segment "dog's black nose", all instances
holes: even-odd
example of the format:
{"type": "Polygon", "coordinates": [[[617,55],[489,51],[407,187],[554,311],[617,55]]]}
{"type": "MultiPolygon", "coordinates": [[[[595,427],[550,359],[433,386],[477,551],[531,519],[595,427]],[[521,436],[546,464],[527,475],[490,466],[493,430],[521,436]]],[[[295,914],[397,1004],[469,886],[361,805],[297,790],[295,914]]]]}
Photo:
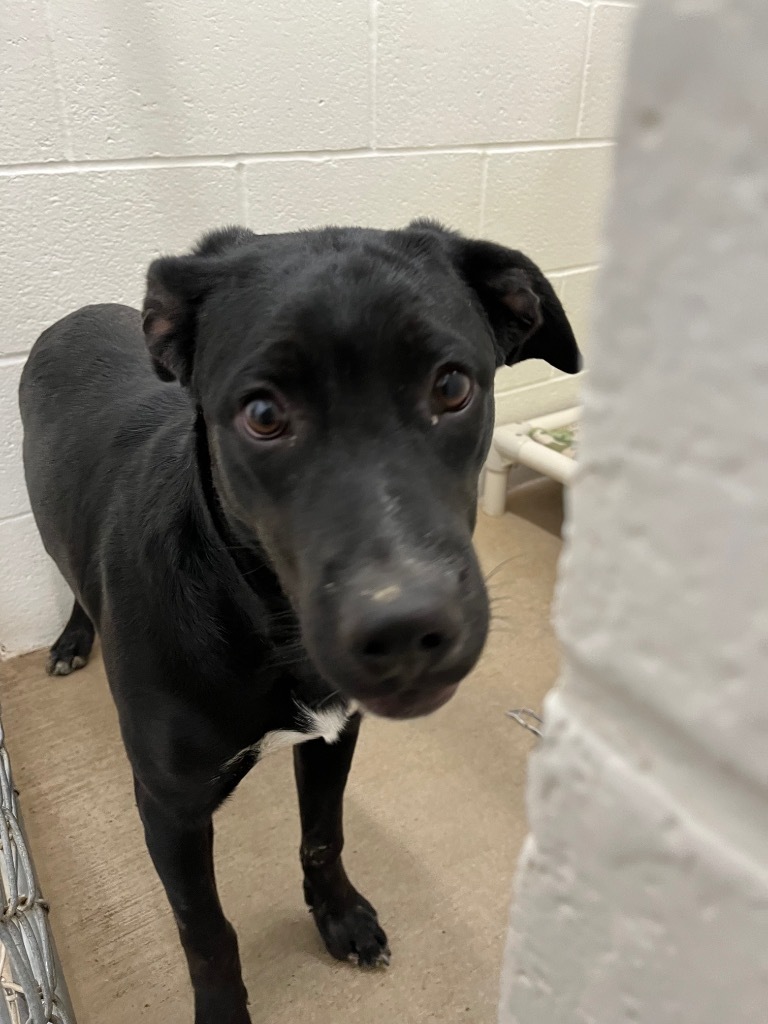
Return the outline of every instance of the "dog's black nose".
{"type": "Polygon", "coordinates": [[[348,613],[345,633],[350,652],[368,679],[384,680],[389,678],[407,682],[438,667],[456,647],[461,633],[462,622],[458,607],[443,595],[422,589],[402,588],[395,583],[367,593],[348,613]]]}

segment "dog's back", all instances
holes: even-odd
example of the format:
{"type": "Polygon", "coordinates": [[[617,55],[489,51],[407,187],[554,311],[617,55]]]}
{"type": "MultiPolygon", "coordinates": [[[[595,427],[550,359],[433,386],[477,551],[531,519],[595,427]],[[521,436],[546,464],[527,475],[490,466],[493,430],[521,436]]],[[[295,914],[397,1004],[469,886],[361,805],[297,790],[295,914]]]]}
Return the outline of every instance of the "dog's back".
{"type": "Polygon", "coordinates": [[[120,477],[129,474],[138,449],[144,449],[165,422],[191,416],[190,407],[177,385],[161,383],[153,372],[144,346],[139,313],[130,307],[114,304],[89,306],[71,314],[47,329],[35,343],[23,372],[19,394],[24,433],[24,468],[32,507],[45,547],[77,593],[74,565],[82,566],[102,546],[104,522],[110,520],[110,505],[121,498],[120,477]]]}

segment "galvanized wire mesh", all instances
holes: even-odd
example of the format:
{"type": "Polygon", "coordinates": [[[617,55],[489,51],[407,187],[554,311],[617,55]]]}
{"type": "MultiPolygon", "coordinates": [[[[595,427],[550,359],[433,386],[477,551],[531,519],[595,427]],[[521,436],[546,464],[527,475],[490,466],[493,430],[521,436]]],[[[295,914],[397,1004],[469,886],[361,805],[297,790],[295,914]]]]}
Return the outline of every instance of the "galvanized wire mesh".
{"type": "Polygon", "coordinates": [[[22,826],[17,793],[14,789],[10,763],[5,744],[5,734],[0,721],[0,887],[2,891],[2,916],[0,920],[0,1024],[76,1024],[61,973],[48,924],[48,907],[41,894],[22,826]]]}

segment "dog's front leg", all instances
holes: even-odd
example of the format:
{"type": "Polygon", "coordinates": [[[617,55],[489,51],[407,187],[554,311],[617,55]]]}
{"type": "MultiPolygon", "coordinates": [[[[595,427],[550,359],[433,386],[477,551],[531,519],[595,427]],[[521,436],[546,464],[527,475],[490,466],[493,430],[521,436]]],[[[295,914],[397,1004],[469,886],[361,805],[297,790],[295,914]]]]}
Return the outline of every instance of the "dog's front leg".
{"type": "Polygon", "coordinates": [[[159,803],[137,782],[136,797],[151,858],[164,886],[176,920],[182,944],[188,963],[195,999],[195,1024],[252,1024],[247,1008],[247,994],[242,978],[237,939],[234,930],[225,917],[217,894],[213,857],[213,826],[210,814],[200,819],[183,820],[169,808],[159,803]]]}
{"type": "Polygon", "coordinates": [[[294,757],[302,826],[301,860],[304,872],[304,890],[306,900],[329,952],[339,960],[352,960],[365,967],[388,964],[390,955],[386,937],[379,924],[375,910],[348,880],[342,861],[343,837],[343,796],[360,728],[360,717],[351,719],[337,742],[329,744],[320,738],[295,748],[294,757]]]}

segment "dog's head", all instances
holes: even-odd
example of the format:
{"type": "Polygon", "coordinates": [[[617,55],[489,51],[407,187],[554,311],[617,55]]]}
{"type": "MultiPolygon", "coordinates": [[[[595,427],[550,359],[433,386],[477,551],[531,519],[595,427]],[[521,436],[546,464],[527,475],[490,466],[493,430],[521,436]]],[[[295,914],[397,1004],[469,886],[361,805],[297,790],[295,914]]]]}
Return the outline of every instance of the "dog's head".
{"type": "Polygon", "coordinates": [[[266,551],[300,621],[305,647],[328,683],[376,713],[398,718],[427,713],[446,701],[480,656],[489,626],[488,600],[471,541],[476,511],[477,483],[493,430],[493,380],[496,367],[538,357],[571,374],[579,368],[579,350],[562,307],[543,273],[523,254],[485,241],[468,240],[427,220],[400,231],[329,229],[270,237],[232,228],[206,237],[191,255],[154,261],[149,271],[143,322],[150,355],[161,377],[178,379],[201,409],[208,433],[212,475],[226,516],[266,551]]]}

